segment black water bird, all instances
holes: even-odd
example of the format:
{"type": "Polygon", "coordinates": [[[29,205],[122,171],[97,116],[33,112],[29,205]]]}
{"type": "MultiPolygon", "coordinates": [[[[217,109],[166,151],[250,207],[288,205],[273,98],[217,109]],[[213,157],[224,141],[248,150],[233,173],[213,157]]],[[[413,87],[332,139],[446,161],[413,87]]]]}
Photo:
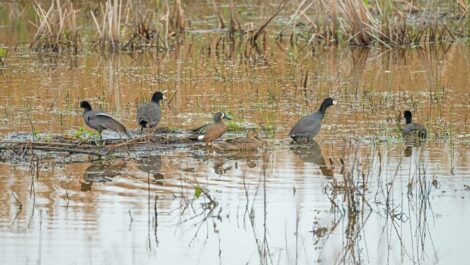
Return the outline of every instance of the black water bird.
{"type": "Polygon", "coordinates": [[[406,121],[406,125],[405,126],[402,130],[402,137],[408,142],[413,142],[417,140],[423,140],[427,138],[427,132],[426,128],[422,125],[421,124],[412,122],[412,114],[409,110],[405,110],[407,111],[404,111],[404,117],[406,121]]]}
{"type": "Polygon", "coordinates": [[[107,129],[113,131],[126,134],[129,137],[127,130],[124,125],[105,112],[99,111],[93,111],[91,106],[88,101],[82,101],[79,106],[85,110],[82,115],[87,126],[97,131],[99,136],[100,141],[102,141],[102,131],[107,129]]]}
{"type": "Polygon", "coordinates": [[[309,141],[315,137],[319,132],[321,128],[321,124],[323,119],[325,115],[326,110],[329,106],[337,104],[335,100],[329,97],[322,102],[322,103],[318,111],[312,113],[303,117],[299,120],[297,122],[290,131],[289,135],[295,142],[304,141],[309,141]]]}
{"type": "Polygon", "coordinates": [[[144,129],[144,128],[148,128],[152,129],[156,127],[159,123],[161,119],[160,101],[165,98],[161,92],[155,92],[152,97],[151,102],[142,105],[138,108],[137,113],[137,121],[141,129],[141,135],[144,129]]]}

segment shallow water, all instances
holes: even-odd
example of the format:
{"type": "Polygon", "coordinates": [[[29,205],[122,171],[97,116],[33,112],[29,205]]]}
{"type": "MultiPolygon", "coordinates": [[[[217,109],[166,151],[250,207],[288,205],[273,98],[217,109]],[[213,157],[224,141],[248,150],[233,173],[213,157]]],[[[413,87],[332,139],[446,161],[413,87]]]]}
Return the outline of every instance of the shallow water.
{"type": "MultiPolygon", "coordinates": [[[[259,127],[269,144],[269,149],[246,153],[209,152],[203,148],[156,149],[147,154],[131,155],[124,159],[62,163],[54,160],[11,161],[0,159],[0,264],[140,264],[144,263],[183,264],[465,264],[469,239],[466,224],[470,217],[470,133],[468,121],[470,112],[470,48],[459,44],[421,49],[395,50],[334,48],[316,51],[269,41],[257,51],[245,43],[226,44],[216,49],[221,33],[198,33],[168,54],[153,52],[107,55],[86,51],[77,56],[34,54],[21,47],[9,54],[7,64],[0,69],[0,137],[9,138],[33,131],[45,139],[50,135],[72,135],[83,123],[78,102],[85,99],[113,114],[131,129],[137,129],[134,114],[138,103],[149,98],[154,90],[164,90],[167,98],[162,107],[164,115],[160,126],[175,129],[189,129],[208,122],[215,111],[230,112],[241,127],[259,127]],[[317,108],[323,98],[329,96],[336,98],[339,104],[329,108],[316,145],[291,146],[287,135],[290,128],[299,117],[317,108]],[[406,150],[396,127],[404,109],[413,110],[415,120],[428,127],[431,136],[423,146],[406,150]],[[345,190],[343,181],[350,177],[355,190],[345,190]]],[[[243,134],[236,130],[231,136],[243,134]]]]}

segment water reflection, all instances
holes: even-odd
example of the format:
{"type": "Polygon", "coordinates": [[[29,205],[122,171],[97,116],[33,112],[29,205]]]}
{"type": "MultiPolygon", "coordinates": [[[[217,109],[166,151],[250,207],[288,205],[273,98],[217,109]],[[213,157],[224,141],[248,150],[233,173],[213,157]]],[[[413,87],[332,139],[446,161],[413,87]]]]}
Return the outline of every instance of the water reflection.
{"type": "Polygon", "coordinates": [[[233,152],[233,151],[228,154],[225,154],[224,157],[228,160],[232,160],[236,161],[235,164],[235,168],[238,168],[239,164],[242,162],[248,166],[250,168],[254,168],[258,165],[258,161],[263,154],[263,153],[255,151],[245,152],[239,151],[233,152]]]}
{"type": "Polygon", "coordinates": [[[81,191],[90,191],[93,183],[111,182],[113,178],[122,175],[126,167],[126,163],[122,162],[113,163],[109,163],[101,161],[92,163],[88,166],[83,174],[83,180],[81,183],[81,191]]]}
{"type": "Polygon", "coordinates": [[[423,146],[426,142],[427,140],[426,138],[414,137],[407,137],[403,139],[406,146],[404,150],[404,156],[407,157],[411,157],[413,153],[413,149],[419,148],[423,146]]]}
{"type": "Polygon", "coordinates": [[[312,163],[319,166],[321,171],[324,176],[332,177],[334,175],[333,168],[327,165],[323,156],[322,151],[320,145],[314,140],[307,143],[303,144],[292,143],[290,149],[290,150],[302,160],[308,163],[312,163]]]}
{"type": "Polygon", "coordinates": [[[161,172],[162,166],[162,159],[161,155],[153,155],[137,160],[137,165],[139,169],[148,175],[152,176],[153,178],[152,182],[159,185],[163,185],[163,182],[164,176],[161,172]]]}
{"type": "Polygon", "coordinates": [[[413,152],[413,147],[408,145],[408,147],[407,145],[404,151],[404,156],[407,157],[411,157],[411,156],[413,152]]]}

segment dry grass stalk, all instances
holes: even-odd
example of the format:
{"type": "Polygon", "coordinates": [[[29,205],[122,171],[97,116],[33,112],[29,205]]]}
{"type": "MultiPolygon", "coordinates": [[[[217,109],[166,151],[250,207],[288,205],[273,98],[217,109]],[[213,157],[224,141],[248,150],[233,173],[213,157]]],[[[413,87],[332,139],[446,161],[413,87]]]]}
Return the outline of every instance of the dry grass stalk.
{"type": "Polygon", "coordinates": [[[215,0],[213,0],[212,3],[214,11],[217,15],[218,19],[218,26],[220,29],[224,29],[225,27],[225,22],[220,12],[220,11],[217,7],[216,2],[215,4],[215,0]]]}
{"type": "MultiPolygon", "coordinates": [[[[165,0],[164,3],[165,11],[163,16],[161,16],[160,20],[163,26],[163,30],[164,34],[162,33],[164,37],[163,41],[165,51],[170,49],[169,37],[171,39],[174,35],[179,36],[185,32],[185,13],[180,0],[176,1],[172,12],[170,8],[168,0],[165,0]]],[[[160,36],[158,35],[156,40],[160,40],[160,36]]]]}
{"type": "Polygon", "coordinates": [[[72,3],[67,4],[65,8],[62,8],[60,0],[53,0],[49,9],[46,11],[39,3],[35,2],[34,8],[39,20],[37,24],[33,24],[37,29],[35,36],[30,48],[37,51],[40,50],[46,50],[55,52],[59,52],[66,49],[70,50],[76,53],[81,47],[81,43],[76,21],[76,14],[77,12],[74,8],[72,3]]]}
{"type": "Polygon", "coordinates": [[[350,1],[344,0],[340,1],[329,1],[329,7],[331,13],[338,12],[339,14],[345,21],[342,26],[345,35],[349,37],[349,42],[353,44],[362,46],[371,44],[376,37],[373,33],[372,28],[377,27],[378,23],[369,11],[362,0],[357,0],[350,1]]]}
{"type": "MultiPolygon", "coordinates": [[[[441,21],[438,6],[438,1],[434,0],[429,1],[423,6],[404,5],[400,2],[390,2],[384,7],[375,2],[375,6],[371,7],[367,6],[363,0],[311,0],[307,5],[305,0],[301,2],[288,24],[301,17],[307,21],[311,29],[311,35],[309,42],[323,43],[326,45],[337,44],[341,38],[351,45],[366,46],[378,43],[387,47],[409,45],[419,45],[440,42],[455,38],[445,23],[441,21]],[[313,12],[314,16],[310,15],[307,11],[313,12]]],[[[286,26],[280,34],[284,32],[286,26]]]]}
{"type": "Polygon", "coordinates": [[[98,39],[93,46],[93,48],[99,47],[102,51],[107,48],[111,51],[117,51],[119,48],[120,40],[122,39],[121,28],[122,4],[122,0],[107,0],[104,8],[100,3],[100,7],[102,19],[100,24],[92,11],[91,14],[99,35],[98,39]]]}
{"type": "Polygon", "coordinates": [[[151,27],[152,17],[153,19],[153,13],[149,12],[144,16],[141,15],[140,12],[136,12],[135,18],[135,22],[134,31],[132,35],[125,45],[122,48],[126,50],[139,50],[149,48],[156,46],[158,47],[158,42],[154,44],[154,41],[158,41],[159,36],[159,32],[151,27]]]}
{"type": "Polygon", "coordinates": [[[183,33],[184,33],[185,29],[185,20],[184,11],[181,4],[181,0],[176,0],[172,15],[170,18],[170,21],[173,28],[174,33],[178,34],[183,33]]]}
{"type": "Polygon", "coordinates": [[[239,21],[238,18],[236,10],[236,5],[232,2],[231,1],[230,12],[230,18],[229,29],[229,33],[232,37],[235,32],[241,32],[241,26],[239,21]]]}
{"type": "Polygon", "coordinates": [[[254,34],[251,38],[250,37],[252,43],[255,44],[260,34],[264,32],[264,30],[275,17],[283,10],[286,5],[288,1],[289,0],[283,0],[279,5],[277,9],[274,14],[263,23],[254,34]]]}

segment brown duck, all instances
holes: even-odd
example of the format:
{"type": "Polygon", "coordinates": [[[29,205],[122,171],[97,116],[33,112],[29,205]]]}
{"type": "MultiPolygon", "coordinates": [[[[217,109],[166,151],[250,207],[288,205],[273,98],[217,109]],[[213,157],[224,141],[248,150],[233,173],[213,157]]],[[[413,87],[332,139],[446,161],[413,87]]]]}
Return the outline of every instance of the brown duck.
{"type": "Polygon", "coordinates": [[[210,144],[215,140],[222,136],[227,130],[228,127],[223,120],[224,119],[231,120],[232,118],[228,115],[222,112],[219,112],[214,115],[214,123],[205,125],[193,130],[193,132],[198,133],[197,140],[206,142],[206,146],[210,144]]]}
{"type": "Polygon", "coordinates": [[[261,139],[259,138],[255,129],[251,129],[247,131],[247,133],[246,137],[235,138],[233,139],[229,139],[224,142],[219,144],[218,147],[223,150],[230,151],[252,151],[256,150],[264,145],[266,143],[261,139]]]}

